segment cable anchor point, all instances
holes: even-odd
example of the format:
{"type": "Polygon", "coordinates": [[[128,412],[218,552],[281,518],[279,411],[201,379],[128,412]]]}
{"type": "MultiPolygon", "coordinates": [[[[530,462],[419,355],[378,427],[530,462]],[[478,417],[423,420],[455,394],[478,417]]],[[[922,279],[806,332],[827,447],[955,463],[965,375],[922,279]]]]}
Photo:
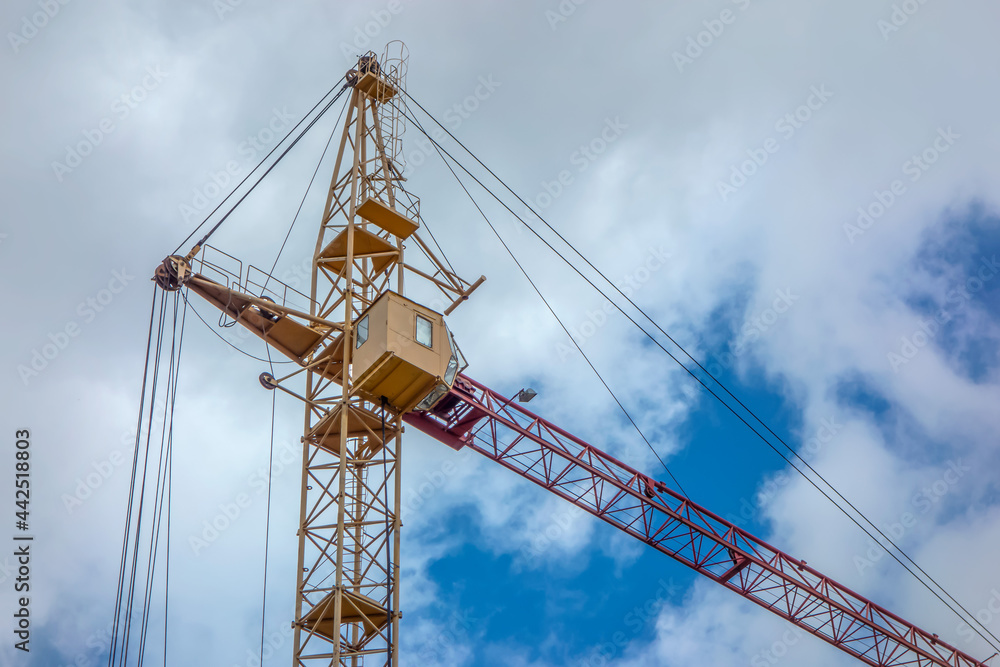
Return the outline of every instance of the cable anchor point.
{"type": "Polygon", "coordinates": [[[273,375],[267,372],[264,372],[259,375],[259,382],[265,389],[272,390],[276,389],[279,386],[273,375]]]}
{"type": "Polygon", "coordinates": [[[162,263],[155,270],[153,280],[165,291],[177,291],[189,280],[192,275],[192,271],[190,263],[188,259],[178,255],[170,255],[164,259],[162,263]]]}

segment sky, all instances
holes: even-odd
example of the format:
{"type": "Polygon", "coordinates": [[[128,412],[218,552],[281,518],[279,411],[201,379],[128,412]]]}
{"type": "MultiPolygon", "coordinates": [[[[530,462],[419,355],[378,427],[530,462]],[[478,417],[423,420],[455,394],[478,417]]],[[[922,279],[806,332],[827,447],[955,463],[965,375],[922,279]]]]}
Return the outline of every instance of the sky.
{"type": "MultiPolygon", "coordinates": [[[[1000,489],[997,485],[1000,369],[1000,200],[989,184],[1000,177],[995,2],[928,0],[714,0],[696,3],[501,2],[339,2],[11,0],[2,7],[4,100],[0,277],[7,299],[4,324],[0,496],[13,502],[18,430],[30,432],[30,653],[15,649],[15,506],[0,529],[0,664],[50,666],[106,664],[155,269],[364,52],[401,39],[410,50],[405,89],[609,278],[991,631],[1000,636],[1000,489]]],[[[855,660],[475,454],[408,431],[404,441],[401,665],[493,666],[854,665],[855,660]]],[[[249,666],[264,665],[288,664],[294,590],[301,403],[278,396],[265,603],[262,599],[271,396],[256,380],[266,366],[223,343],[262,357],[263,343],[217,327],[209,305],[192,302],[208,324],[189,318],[175,408],[168,664],[249,666]],[[239,515],[204,548],[191,541],[242,496],[239,515]]],[[[671,472],[695,501],[981,660],[993,650],[498,204],[483,209],[671,472]]],[[[487,282],[448,319],[475,379],[509,396],[528,386],[539,392],[530,409],[641,470],[669,482],[668,474],[414,126],[402,134],[409,189],[420,197],[422,217],[461,276],[487,282]]],[[[302,211],[273,275],[303,287],[330,166],[305,193],[340,110],[336,106],[225,222],[211,243],[247,264],[269,268],[301,201],[302,211]]],[[[163,663],[162,594],[152,607],[148,662],[163,663]]],[[[582,258],[565,253],[589,277],[582,258]]]]}

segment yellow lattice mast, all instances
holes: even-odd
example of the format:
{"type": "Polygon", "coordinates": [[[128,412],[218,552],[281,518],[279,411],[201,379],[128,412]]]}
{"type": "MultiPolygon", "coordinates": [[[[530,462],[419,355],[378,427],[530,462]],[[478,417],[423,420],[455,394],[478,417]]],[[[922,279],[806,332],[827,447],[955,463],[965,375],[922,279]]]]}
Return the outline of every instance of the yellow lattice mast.
{"type": "Polygon", "coordinates": [[[402,296],[406,272],[439,288],[451,310],[483,281],[470,284],[451,272],[419,237],[419,201],[402,188],[401,121],[393,101],[404,89],[406,47],[395,41],[379,59],[369,51],[346,76],[351,94],[315,250],[308,310],[290,306],[289,289],[267,276],[268,293],[255,296],[249,274],[222,271],[199,245],[187,257],[169,256],[156,274],[164,289],[190,288],[302,366],[282,379],[263,373],[260,382],[269,389],[281,389],[305,401],[305,409],[293,665],[375,666],[396,664],[399,611],[399,529],[402,414],[417,407],[429,408],[447,392],[464,362],[441,314],[402,296]],[[425,260],[421,268],[404,262],[404,241],[413,243],[425,260]],[[305,373],[304,395],[289,390],[290,379],[305,373]],[[204,275],[213,271],[227,276],[225,281],[204,275]]]}

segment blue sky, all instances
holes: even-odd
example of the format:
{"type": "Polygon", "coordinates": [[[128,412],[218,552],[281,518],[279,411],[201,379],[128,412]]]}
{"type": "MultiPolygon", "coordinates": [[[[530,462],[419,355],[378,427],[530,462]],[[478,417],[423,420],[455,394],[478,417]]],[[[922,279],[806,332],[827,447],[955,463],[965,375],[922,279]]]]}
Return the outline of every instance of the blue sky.
{"type": "MultiPolygon", "coordinates": [[[[112,610],[128,484],[132,437],[154,268],[273,144],[274,130],[303,115],[364,49],[402,38],[410,49],[407,89],[701,362],[879,526],[889,530],[908,512],[917,517],[899,543],[994,633],[1000,634],[995,554],[1000,542],[997,471],[1000,266],[999,129],[995,120],[998,10],[992,3],[824,2],[733,0],[673,4],[381,2],[271,4],[227,1],[55,4],[16,0],[0,12],[8,43],[0,67],[11,94],[4,100],[3,189],[7,215],[0,225],[0,274],[9,299],[3,351],[3,433],[28,426],[34,432],[37,547],[32,654],[16,652],[9,632],[0,633],[0,663],[16,665],[98,664],[112,610]],[[65,503],[95,470],[112,470],[77,505],[65,503]]],[[[404,472],[402,664],[459,666],[850,665],[856,662],[744,601],[473,453],[454,451],[418,433],[407,433],[404,472]],[[414,504],[407,501],[429,480],[435,491],[414,504]]],[[[747,429],[671,361],[496,204],[483,207],[613,389],[693,499],[977,657],[993,652],[747,429]]],[[[178,664],[253,665],[260,641],[265,498],[255,480],[266,465],[271,397],[256,381],[263,364],[240,355],[191,318],[177,409],[170,648],[178,664]],[[251,500],[239,518],[203,551],[188,542],[241,492],[251,500]]],[[[406,127],[407,187],[421,197],[422,216],[461,275],[488,280],[448,321],[476,379],[508,396],[528,385],[540,392],[529,408],[654,477],[665,473],[444,168],[406,127]]],[[[266,665],[288,664],[294,582],[300,404],[280,397],[275,425],[276,451],[291,461],[274,471],[265,637],[266,665]]],[[[221,229],[212,242],[247,263],[269,267],[333,127],[334,114],[321,123],[221,229]]],[[[321,172],[274,274],[301,289],[328,172],[321,172]]],[[[14,603],[6,562],[0,556],[0,613],[14,603]]],[[[251,354],[263,355],[262,343],[226,330],[220,334],[251,354]]],[[[10,474],[2,474],[0,497],[11,497],[10,474]]],[[[208,305],[194,303],[209,324],[217,319],[208,305]]]]}

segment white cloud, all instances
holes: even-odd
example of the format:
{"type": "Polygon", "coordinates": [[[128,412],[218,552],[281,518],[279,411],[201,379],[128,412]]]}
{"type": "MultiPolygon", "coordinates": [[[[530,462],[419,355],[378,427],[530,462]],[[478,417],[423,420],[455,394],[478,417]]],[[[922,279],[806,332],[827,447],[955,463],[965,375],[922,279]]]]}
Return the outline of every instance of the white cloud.
{"type": "MultiPolygon", "coordinates": [[[[720,307],[735,308],[734,327],[765,317],[780,289],[799,298],[752,341],[740,367],[761,366],[803,416],[803,435],[831,417],[845,425],[810,461],[882,526],[892,525],[956,458],[973,468],[901,538],[906,549],[973,611],[989,609],[996,516],[994,493],[997,369],[971,381],[939,337],[895,370],[886,357],[922,326],[910,297],[923,294],[941,301],[967,277],[955,264],[928,268],[916,259],[930,244],[957,232],[944,219],[967,216],[973,203],[995,216],[998,131],[995,120],[996,8],[988,2],[926,3],[886,40],[877,22],[891,19],[893,4],[855,0],[828,6],[743,2],[619,9],[589,2],[552,30],[541,6],[406,5],[373,39],[405,38],[411,50],[410,89],[437,116],[473,91],[479,76],[493,75],[503,85],[461,125],[460,137],[525,196],[535,198],[563,169],[577,171],[544,215],[615,281],[634,276],[652,248],[666,248],[670,259],[635,292],[635,300],[702,359],[720,307]],[[725,8],[737,17],[683,72],[671,58],[725,8]],[[837,388],[856,377],[891,405],[891,422],[843,404],[837,388]],[[617,115],[629,127],[583,171],[571,157],[617,115]],[[771,138],[780,146],[723,202],[718,186],[771,138]],[[820,85],[833,93],[790,137],[777,124],[820,85]],[[950,127],[959,136],[916,181],[912,161],[950,127]],[[876,202],[887,209],[851,242],[843,228],[876,202]]],[[[40,532],[49,541],[38,568],[51,574],[35,599],[37,628],[92,600],[86,614],[58,627],[65,655],[106,624],[128,473],[119,467],[70,518],[59,499],[113,452],[132,425],[152,269],[191,228],[177,210],[265,124],[276,104],[298,117],[346,67],[341,50],[386,4],[238,7],[220,19],[210,3],[154,4],[140,12],[104,3],[64,6],[51,24],[0,65],[10,81],[3,170],[9,221],[0,226],[3,281],[10,289],[5,425],[25,423],[39,433],[36,506],[40,532]],[[25,388],[16,367],[77,315],[77,304],[100,289],[123,263],[141,277],[25,388]],[[157,63],[170,75],[61,183],[50,167],[157,63]]],[[[577,353],[560,360],[557,346],[569,343],[444,172],[428,166],[413,177],[427,218],[461,273],[490,279],[450,320],[475,377],[510,394],[528,383],[541,391],[531,408],[645,471],[659,468],[577,353]]],[[[549,568],[610,552],[626,578],[635,547],[595,538],[592,518],[559,519],[568,508],[489,463],[409,436],[403,486],[424,500],[408,520],[406,603],[414,610],[432,610],[443,594],[428,568],[472,539],[490,538],[478,548],[518,556],[549,532],[537,566],[549,568]],[[441,534],[434,521],[469,509],[481,528],[477,537],[441,534]]],[[[185,495],[176,513],[177,536],[185,536],[241,490],[261,461],[264,423],[248,417],[266,412],[269,397],[255,386],[261,363],[245,361],[205,332],[190,339],[183,437],[204,446],[183,471],[185,495]]],[[[677,428],[700,403],[684,392],[684,377],[615,315],[596,327],[603,302],[526,236],[500,224],[571,330],[596,325],[582,344],[663,455],[678,450],[677,428]]],[[[765,507],[774,542],[965,648],[958,625],[883,557],[875,574],[858,573],[852,557],[868,548],[865,538],[804,483],[792,480],[765,507]]],[[[662,611],[656,644],[629,647],[622,665],[712,655],[710,662],[748,662],[781,640],[788,627],[729,595],[698,586],[683,605],[662,611]]],[[[199,559],[181,560],[185,575],[228,591],[239,620],[219,628],[208,606],[185,622],[214,660],[231,658],[233,646],[250,642],[258,600],[244,585],[257,577],[257,561],[216,577],[259,541],[262,505],[254,495],[253,514],[199,559]]],[[[326,137],[318,133],[216,237],[226,250],[267,267],[326,137]]],[[[278,478],[274,568],[287,593],[276,594],[276,615],[289,609],[297,505],[296,474],[278,478]]],[[[981,291],[951,323],[956,349],[997,338],[997,322],[981,291]]],[[[851,663],[805,639],[788,652],[809,665],[851,663]]],[[[441,650],[453,664],[476,664],[473,632],[441,650]]],[[[448,621],[432,617],[404,626],[418,637],[446,631],[448,621]]],[[[35,5],[5,8],[4,24],[14,29],[35,5]]],[[[279,419],[285,433],[297,433],[298,407],[286,407],[279,419]]],[[[304,218],[292,241],[308,249],[314,217],[304,218]]],[[[184,603],[200,599],[196,591],[178,589],[184,603]]]]}

